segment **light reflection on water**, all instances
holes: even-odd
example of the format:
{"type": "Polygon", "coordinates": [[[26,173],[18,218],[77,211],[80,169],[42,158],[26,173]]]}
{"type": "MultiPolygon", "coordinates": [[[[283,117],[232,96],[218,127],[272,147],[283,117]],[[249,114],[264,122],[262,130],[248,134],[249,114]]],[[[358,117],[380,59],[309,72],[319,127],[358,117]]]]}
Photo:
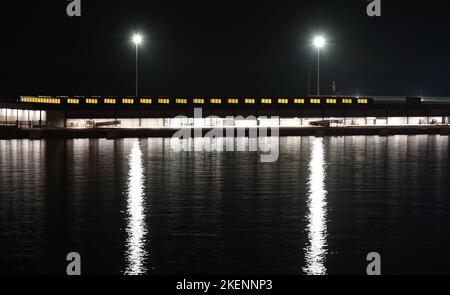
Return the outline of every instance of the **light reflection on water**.
{"type": "Polygon", "coordinates": [[[325,186],[326,168],[324,158],[324,147],[323,138],[315,138],[312,145],[311,156],[309,167],[310,174],[308,183],[309,187],[308,192],[308,208],[309,212],[307,217],[308,223],[307,227],[308,237],[308,244],[305,255],[306,265],[302,270],[309,275],[325,275],[327,271],[325,264],[325,257],[327,253],[326,247],[327,241],[326,242],[327,234],[326,219],[327,215],[326,208],[327,204],[326,199],[327,192],[325,186]]]}
{"type": "Polygon", "coordinates": [[[126,246],[126,267],[125,274],[130,275],[138,275],[147,273],[144,262],[148,254],[145,249],[146,241],[147,227],[145,223],[144,200],[144,172],[142,162],[142,152],[139,141],[135,141],[129,156],[129,162],[130,168],[128,180],[127,205],[127,224],[126,231],[127,235],[126,246]]]}
{"type": "MultiPolygon", "coordinates": [[[[78,251],[82,256],[84,274],[154,274],[159,275],[222,274],[365,274],[367,253],[374,251],[382,253],[384,274],[448,274],[450,235],[450,168],[449,138],[441,136],[356,136],[352,137],[296,137],[280,138],[280,159],[274,163],[261,163],[257,152],[175,152],[170,139],[155,139],[23,141],[0,141],[0,274],[65,274],[65,257],[68,251],[78,251]]],[[[229,144],[249,146],[248,140],[243,139],[229,144]]],[[[210,144],[222,146],[221,140],[212,140],[210,144]]]]}

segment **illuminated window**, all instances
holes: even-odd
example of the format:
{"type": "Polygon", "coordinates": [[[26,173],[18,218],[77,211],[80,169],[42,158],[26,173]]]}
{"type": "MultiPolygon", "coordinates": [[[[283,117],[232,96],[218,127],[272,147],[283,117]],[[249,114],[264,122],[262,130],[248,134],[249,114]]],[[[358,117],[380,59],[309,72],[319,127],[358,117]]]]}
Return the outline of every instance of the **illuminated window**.
{"type": "Polygon", "coordinates": [[[193,103],[196,104],[204,104],[204,99],[195,98],[194,100],[193,98],[193,103]]]}
{"type": "Polygon", "coordinates": [[[336,104],[337,100],[335,99],[326,99],[326,103],[329,104],[336,104]]]}
{"type": "Polygon", "coordinates": [[[67,101],[68,104],[79,104],[79,99],[69,98],[67,101]]]}
{"type": "Polygon", "coordinates": [[[297,104],[304,104],[305,102],[305,100],[303,99],[296,98],[295,100],[294,98],[294,103],[297,104]]]}
{"type": "Polygon", "coordinates": [[[134,99],[127,98],[123,98],[122,101],[123,104],[134,104],[134,99]]]}
{"type": "Polygon", "coordinates": [[[261,99],[261,103],[264,104],[271,104],[272,103],[272,99],[261,99]]]}
{"type": "Polygon", "coordinates": [[[255,104],[255,99],[251,99],[247,98],[249,99],[245,99],[245,103],[248,104],[255,104]]]}
{"type": "Polygon", "coordinates": [[[61,99],[57,98],[49,98],[31,97],[21,97],[20,101],[22,102],[31,103],[51,104],[59,104],[61,103],[61,99]]]}
{"type": "Polygon", "coordinates": [[[367,104],[368,103],[368,99],[359,99],[357,100],[358,104],[367,104]]]}
{"type": "Polygon", "coordinates": [[[238,104],[239,102],[239,100],[237,99],[228,99],[228,103],[231,104],[238,104]]]}
{"type": "Polygon", "coordinates": [[[289,100],[287,99],[278,99],[278,104],[288,104],[289,102],[289,100]]]}
{"type": "Polygon", "coordinates": [[[310,99],[310,103],[313,104],[320,104],[321,102],[321,100],[319,99],[310,99]]]}
{"type": "Polygon", "coordinates": [[[86,101],[87,104],[97,104],[98,103],[97,99],[87,98],[86,101]]]}
{"type": "Polygon", "coordinates": [[[342,98],[342,103],[347,104],[352,104],[352,99],[344,98],[343,100],[342,98]]]}
{"type": "Polygon", "coordinates": [[[220,99],[211,99],[210,102],[212,104],[221,104],[222,102],[222,100],[220,99]]]}
{"type": "Polygon", "coordinates": [[[159,104],[170,104],[170,100],[165,98],[159,98],[158,101],[159,104]]]}
{"type": "Polygon", "coordinates": [[[152,99],[146,99],[142,98],[141,100],[140,98],[140,103],[143,104],[152,104],[152,99]]]}
{"type": "Polygon", "coordinates": [[[176,99],[176,103],[179,104],[187,104],[187,99],[176,99]]]}
{"type": "Polygon", "coordinates": [[[116,99],[106,98],[105,100],[104,98],[104,103],[107,104],[115,104],[116,103],[116,99]]]}

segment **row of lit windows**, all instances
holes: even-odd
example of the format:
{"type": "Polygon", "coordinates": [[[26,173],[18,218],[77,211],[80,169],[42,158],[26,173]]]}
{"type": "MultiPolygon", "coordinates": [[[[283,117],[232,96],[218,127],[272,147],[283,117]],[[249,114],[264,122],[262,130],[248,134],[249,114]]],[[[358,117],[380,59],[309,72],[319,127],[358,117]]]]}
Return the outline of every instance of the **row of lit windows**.
{"type": "MultiPolygon", "coordinates": [[[[28,103],[61,104],[61,99],[57,98],[33,97],[21,97],[20,101],[28,103]]],[[[76,98],[67,98],[67,104],[80,104],[80,99],[76,98]]],[[[86,98],[85,102],[88,104],[98,104],[98,99],[94,98],[86,98]]],[[[102,101],[106,104],[116,104],[117,100],[112,98],[106,98],[102,101]]],[[[122,104],[134,104],[134,99],[130,98],[122,98],[122,104]]],[[[170,104],[170,99],[166,98],[158,98],[158,104],[170,104]]],[[[308,100],[312,104],[322,104],[322,99],[318,98],[312,98],[308,100]]],[[[152,104],[152,99],[147,98],[143,98],[139,100],[141,104],[152,104]]],[[[187,104],[189,99],[178,98],[175,101],[176,104],[187,104]]],[[[195,104],[204,104],[206,100],[199,98],[195,98],[191,101],[195,104]]],[[[240,100],[235,98],[230,98],[226,100],[228,104],[238,104],[240,100]]],[[[335,98],[328,98],[324,101],[328,104],[337,104],[338,100],[335,98]]],[[[257,99],[247,98],[243,100],[245,104],[255,104],[257,99]]],[[[369,100],[365,98],[357,98],[357,104],[368,104],[369,100]]],[[[214,98],[209,100],[211,104],[222,104],[222,99],[214,98]]],[[[293,99],[294,104],[304,104],[306,99],[297,98],[293,99]]],[[[344,98],[340,101],[344,104],[353,104],[353,99],[349,98],[344,98]]],[[[264,98],[259,101],[263,104],[272,104],[274,100],[270,99],[264,98]]],[[[278,104],[289,104],[289,99],[279,98],[277,100],[278,104]]]]}
{"type": "Polygon", "coordinates": [[[34,103],[53,104],[60,104],[60,99],[56,98],[50,98],[32,97],[22,97],[21,100],[21,102],[34,103]]]}

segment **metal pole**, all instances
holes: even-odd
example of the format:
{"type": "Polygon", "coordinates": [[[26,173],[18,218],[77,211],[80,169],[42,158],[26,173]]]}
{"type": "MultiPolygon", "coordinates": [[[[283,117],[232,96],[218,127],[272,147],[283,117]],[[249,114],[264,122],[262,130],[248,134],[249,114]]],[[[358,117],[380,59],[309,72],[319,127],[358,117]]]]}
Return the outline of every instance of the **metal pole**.
{"type": "Polygon", "coordinates": [[[321,95],[320,94],[320,48],[318,48],[318,61],[317,65],[318,67],[317,71],[318,75],[317,80],[317,96],[321,95]]]}
{"type": "MultiPolygon", "coordinates": [[[[139,69],[138,60],[139,62],[138,53],[138,48],[139,44],[137,42],[136,44],[136,99],[139,99],[139,69]]],[[[142,125],[141,120],[141,116],[139,113],[139,127],[143,126],[142,125]]]]}
{"type": "Polygon", "coordinates": [[[311,93],[311,72],[308,72],[308,97],[310,97],[311,93]]]}
{"type": "Polygon", "coordinates": [[[139,80],[138,65],[138,45],[136,42],[136,98],[138,98],[139,94],[139,85],[138,78],[139,80]]]}

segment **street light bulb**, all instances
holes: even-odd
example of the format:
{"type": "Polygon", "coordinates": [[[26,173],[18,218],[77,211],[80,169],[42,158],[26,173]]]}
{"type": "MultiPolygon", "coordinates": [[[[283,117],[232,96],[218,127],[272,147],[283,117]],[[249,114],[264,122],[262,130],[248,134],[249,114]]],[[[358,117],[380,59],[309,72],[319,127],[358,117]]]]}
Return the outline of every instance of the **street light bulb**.
{"type": "Polygon", "coordinates": [[[320,49],[324,47],[325,43],[325,39],[321,36],[317,36],[316,38],[315,36],[314,43],[313,41],[315,47],[320,49]]]}
{"type": "Polygon", "coordinates": [[[139,45],[142,41],[142,36],[138,34],[135,34],[133,37],[133,42],[137,45],[139,45]]]}

